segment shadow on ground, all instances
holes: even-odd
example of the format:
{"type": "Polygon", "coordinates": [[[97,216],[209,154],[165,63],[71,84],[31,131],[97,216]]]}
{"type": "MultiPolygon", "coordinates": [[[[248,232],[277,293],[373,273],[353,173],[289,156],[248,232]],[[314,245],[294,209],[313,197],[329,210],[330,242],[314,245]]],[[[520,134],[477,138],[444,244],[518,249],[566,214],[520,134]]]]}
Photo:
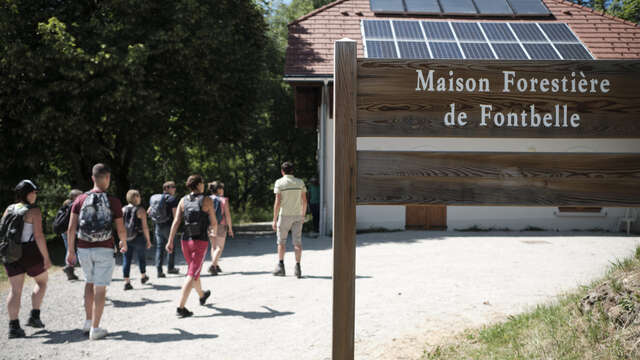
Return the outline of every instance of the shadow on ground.
{"type": "MultiPolygon", "coordinates": [[[[206,339],[214,339],[219,336],[215,334],[194,334],[180,329],[174,328],[178,333],[143,334],[127,331],[121,331],[108,334],[105,339],[114,340],[120,340],[136,342],[159,343],[182,341],[206,339]]],[[[89,341],[89,337],[78,328],[73,330],[54,331],[42,330],[35,333],[30,337],[34,338],[47,339],[42,344],[59,344],[72,343],[84,341],[89,341]]]]}
{"type": "Polygon", "coordinates": [[[273,318],[283,316],[293,315],[295,313],[288,311],[282,312],[274,310],[266,306],[261,307],[267,310],[263,312],[257,311],[240,311],[227,308],[218,307],[211,304],[209,304],[204,307],[214,310],[218,311],[218,313],[209,315],[201,316],[193,316],[196,317],[207,317],[230,316],[236,316],[254,320],[265,319],[273,318]]]}

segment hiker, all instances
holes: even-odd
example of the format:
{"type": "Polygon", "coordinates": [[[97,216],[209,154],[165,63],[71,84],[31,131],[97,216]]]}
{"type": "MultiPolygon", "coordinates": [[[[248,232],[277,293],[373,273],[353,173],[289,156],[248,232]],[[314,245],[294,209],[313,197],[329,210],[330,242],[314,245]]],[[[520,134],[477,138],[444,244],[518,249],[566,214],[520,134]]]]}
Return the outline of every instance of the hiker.
{"type": "Polygon", "coordinates": [[[288,161],[281,164],[281,171],[282,177],[275,182],[274,190],[275,198],[272,227],[277,233],[277,243],[279,262],[273,273],[274,276],[285,276],[284,256],[286,251],[286,243],[289,231],[291,231],[295,254],[296,263],[295,270],[295,276],[301,279],[301,268],[300,264],[302,251],[302,229],[306,212],[307,203],[306,188],[304,182],[300,179],[294,177],[294,164],[288,161]]]}
{"type": "Polygon", "coordinates": [[[181,223],[184,222],[184,231],[182,235],[181,248],[188,267],[187,275],[181,293],[176,315],[182,319],[193,315],[185,306],[188,296],[194,287],[199,297],[200,305],[204,305],[211,294],[211,290],[203,291],[200,279],[200,274],[209,243],[209,237],[215,234],[217,226],[216,216],[213,207],[213,202],[210,197],[204,195],[204,183],[201,175],[192,175],[187,179],[186,186],[191,192],[180,200],[171,228],[166,249],[170,254],[174,250],[173,245],[175,236],[181,223]]]}
{"type": "Polygon", "coordinates": [[[320,207],[320,191],[317,177],[313,176],[310,180],[309,193],[309,206],[311,211],[313,224],[313,230],[316,234],[319,232],[319,223],[320,217],[319,213],[320,207]]]}
{"type": "Polygon", "coordinates": [[[73,250],[77,240],[77,256],[85,277],[84,299],[86,319],[82,328],[84,333],[88,333],[91,340],[103,339],[108,333],[106,329],[100,327],[100,321],[103,313],[106,297],[106,290],[111,281],[115,262],[114,249],[115,241],[114,232],[118,234],[120,252],[127,253],[126,231],[123,222],[122,206],[120,200],[115,197],[107,195],[106,191],[109,187],[111,174],[110,169],[105,165],[100,163],[93,166],[92,171],[92,179],[94,186],[89,192],[79,195],[72,205],[68,234],[67,264],[72,265],[76,263],[76,255],[73,250]]]}
{"type": "MultiPolygon", "coordinates": [[[[69,193],[67,198],[59,209],[53,221],[53,227],[54,233],[61,235],[63,239],[65,247],[65,252],[68,250],[67,233],[71,210],[72,205],[74,201],[83,191],[76,189],[72,189],[69,193]]],[[[78,280],[78,278],[74,272],[74,266],[70,266],[66,264],[62,271],[66,274],[68,281],[78,280]]]]}
{"type": "MultiPolygon", "coordinates": [[[[175,216],[178,201],[175,197],[176,189],[175,181],[168,181],[163,184],[163,193],[152,195],[149,202],[150,204],[147,213],[154,223],[154,233],[156,249],[155,262],[157,270],[157,277],[162,278],[166,277],[162,268],[165,256],[165,250],[172,222],[175,216]]],[[[168,253],[167,273],[172,274],[179,274],[179,269],[175,267],[175,253],[168,253]]]]}
{"type": "Polygon", "coordinates": [[[125,282],[124,291],[133,289],[130,280],[130,270],[133,259],[133,254],[137,252],[137,257],[141,275],[141,283],[144,284],[148,282],[149,278],[146,274],[146,249],[151,248],[151,245],[147,220],[147,214],[141,205],[141,196],[138,190],[129,190],[126,195],[127,205],[122,208],[124,223],[127,235],[127,251],[125,254],[122,266],[123,270],[123,277],[125,282]]]}
{"type": "Polygon", "coordinates": [[[8,339],[26,337],[24,330],[20,326],[18,318],[21,302],[21,297],[26,273],[36,281],[31,297],[32,309],[26,325],[35,328],[45,328],[40,318],[40,308],[47,288],[48,274],[47,270],[52,266],[42,228],[42,217],[41,210],[35,205],[38,188],[31,180],[23,180],[15,187],[16,203],[10,206],[4,211],[0,225],[1,232],[0,237],[0,254],[11,288],[8,295],[7,305],[9,318],[9,328],[8,339]]]}
{"type": "Polygon", "coordinates": [[[229,201],[227,197],[224,197],[224,183],[219,181],[215,181],[208,184],[208,188],[213,204],[218,225],[216,233],[211,239],[211,251],[212,263],[209,269],[209,273],[214,276],[222,271],[218,264],[219,259],[224,249],[227,235],[228,234],[232,237],[234,237],[229,207],[229,201]]]}

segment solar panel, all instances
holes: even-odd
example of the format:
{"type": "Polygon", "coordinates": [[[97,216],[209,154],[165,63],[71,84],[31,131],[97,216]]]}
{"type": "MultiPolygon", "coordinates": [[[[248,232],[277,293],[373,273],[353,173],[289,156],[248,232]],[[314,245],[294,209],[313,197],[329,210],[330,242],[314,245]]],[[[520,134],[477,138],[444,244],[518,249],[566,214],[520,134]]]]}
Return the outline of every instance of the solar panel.
{"type": "Polygon", "coordinates": [[[461,43],[460,45],[467,59],[496,59],[491,49],[487,43],[461,43]]]}
{"type": "Polygon", "coordinates": [[[590,53],[580,44],[555,44],[556,49],[557,49],[565,60],[589,60],[593,59],[590,53]]]}
{"type": "Polygon", "coordinates": [[[441,0],[440,3],[445,14],[477,14],[477,10],[471,0],[441,0]]]}
{"type": "Polygon", "coordinates": [[[397,39],[408,40],[424,40],[424,36],[421,29],[418,21],[394,21],[393,24],[394,31],[397,39]]]}
{"type": "Polygon", "coordinates": [[[580,42],[571,31],[566,24],[562,23],[541,23],[540,26],[552,42],[580,42]]]}
{"type": "Polygon", "coordinates": [[[535,23],[511,23],[512,28],[518,37],[522,42],[547,42],[547,40],[543,34],[535,23]]]}
{"type": "Polygon", "coordinates": [[[422,24],[426,35],[428,40],[451,40],[455,41],[455,38],[447,22],[431,22],[423,21],[422,24]]]}
{"type": "Polygon", "coordinates": [[[389,21],[385,20],[364,20],[365,39],[393,39],[393,35],[391,29],[389,21]]]}
{"type": "Polygon", "coordinates": [[[515,43],[492,43],[492,46],[497,55],[499,59],[510,60],[527,60],[528,58],[524,51],[522,49],[519,44],[515,43]]]}
{"type": "Polygon", "coordinates": [[[463,58],[462,54],[459,49],[457,43],[453,42],[430,42],[429,44],[431,48],[433,55],[434,59],[461,59],[463,58]]]}
{"type": "Polygon", "coordinates": [[[509,0],[510,3],[516,15],[549,15],[550,13],[546,6],[542,2],[541,0],[509,0]]]}
{"type": "Polygon", "coordinates": [[[509,5],[506,0],[474,0],[480,14],[487,15],[513,15],[514,13],[509,5]]]}
{"type": "Polygon", "coordinates": [[[375,13],[402,13],[405,11],[404,6],[402,0],[370,0],[370,6],[371,10],[375,13]]]}
{"type": "Polygon", "coordinates": [[[430,59],[429,51],[425,42],[398,42],[398,46],[400,51],[400,57],[410,59],[430,59]]]}
{"type": "Polygon", "coordinates": [[[396,51],[395,44],[393,41],[366,41],[368,57],[371,58],[398,58],[396,51]]]}
{"type": "Polygon", "coordinates": [[[484,37],[477,23],[467,22],[453,22],[452,25],[457,36],[460,41],[485,41],[484,37]]]}
{"type": "Polygon", "coordinates": [[[506,41],[513,42],[517,41],[513,34],[506,23],[482,23],[480,24],[484,31],[490,41],[506,41]]]}
{"type": "Polygon", "coordinates": [[[441,12],[440,6],[438,4],[437,0],[405,0],[406,7],[408,12],[412,13],[425,14],[440,14],[441,12]]]}
{"type": "Polygon", "coordinates": [[[530,43],[525,43],[524,46],[527,52],[530,56],[532,60],[555,60],[560,58],[554,50],[550,44],[530,43]]]}

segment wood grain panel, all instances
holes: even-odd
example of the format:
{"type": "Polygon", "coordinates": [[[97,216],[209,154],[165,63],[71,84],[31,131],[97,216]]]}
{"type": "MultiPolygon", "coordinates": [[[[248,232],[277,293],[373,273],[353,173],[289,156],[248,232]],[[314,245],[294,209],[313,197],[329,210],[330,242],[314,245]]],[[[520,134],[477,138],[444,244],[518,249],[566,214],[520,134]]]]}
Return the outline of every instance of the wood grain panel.
{"type": "Polygon", "coordinates": [[[436,137],[494,137],[565,138],[640,138],[640,61],[553,61],[531,62],[526,61],[442,60],[381,60],[359,59],[358,78],[358,136],[383,137],[387,136],[436,137]],[[573,72],[579,81],[584,73],[586,80],[596,79],[600,82],[606,78],[610,83],[609,92],[567,93],[517,92],[515,86],[510,93],[503,92],[504,78],[502,71],[516,71],[518,78],[546,78],[550,79],[566,77],[570,80],[573,72]],[[486,126],[480,126],[480,104],[493,105],[492,113],[526,112],[529,120],[532,104],[541,117],[550,112],[555,117],[555,105],[567,105],[567,114],[578,113],[581,118],[579,127],[557,127],[553,126],[523,127],[520,121],[518,127],[496,126],[491,119],[486,126]],[[442,92],[416,91],[418,80],[416,70],[422,70],[425,78],[429,70],[434,70],[435,77],[449,78],[449,71],[453,72],[455,78],[488,78],[490,85],[490,92],[442,92]],[[467,126],[445,126],[443,119],[453,102],[457,113],[464,110],[468,115],[467,126]]]}
{"type": "Polygon", "coordinates": [[[543,206],[592,206],[627,207],[640,206],[640,154],[604,154],[582,153],[578,154],[520,153],[436,153],[414,152],[366,152],[358,152],[358,204],[429,204],[452,205],[520,205],[543,206]]]}

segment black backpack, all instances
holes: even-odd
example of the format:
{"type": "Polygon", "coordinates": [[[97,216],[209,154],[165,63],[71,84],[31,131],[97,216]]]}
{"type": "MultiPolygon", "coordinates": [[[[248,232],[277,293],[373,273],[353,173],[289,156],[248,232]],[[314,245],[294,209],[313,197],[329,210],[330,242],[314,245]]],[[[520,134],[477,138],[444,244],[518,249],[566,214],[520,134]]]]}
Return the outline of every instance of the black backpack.
{"type": "Polygon", "coordinates": [[[58,211],[53,221],[52,226],[54,233],[59,235],[64,233],[67,231],[69,223],[72,204],[71,203],[62,206],[58,211]]]}
{"type": "Polygon", "coordinates": [[[82,205],[78,218],[78,238],[85,241],[92,242],[100,242],[109,240],[113,237],[112,228],[112,214],[107,194],[103,192],[97,192],[89,191],[82,205]]]}
{"type": "Polygon", "coordinates": [[[22,245],[21,240],[24,223],[24,216],[33,206],[20,203],[9,206],[7,211],[0,221],[0,260],[5,264],[9,264],[19,260],[22,256],[22,245]]]}
{"type": "Polygon", "coordinates": [[[137,216],[138,207],[129,204],[123,208],[124,218],[124,224],[127,234],[127,241],[135,239],[142,231],[142,225],[140,220],[137,216]]]}
{"type": "Polygon", "coordinates": [[[209,223],[207,214],[202,211],[202,206],[204,198],[204,195],[190,195],[183,197],[184,219],[184,234],[185,238],[196,238],[206,236],[201,240],[207,240],[206,234],[209,223]]]}
{"type": "Polygon", "coordinates": [[[167,222],[171,220],[168,209],[167,204],[167,200],[165,194],[155,194],[151,196],[150,201],[149,215],[152,220],[157,224],[162,224],[167,222]]]}

